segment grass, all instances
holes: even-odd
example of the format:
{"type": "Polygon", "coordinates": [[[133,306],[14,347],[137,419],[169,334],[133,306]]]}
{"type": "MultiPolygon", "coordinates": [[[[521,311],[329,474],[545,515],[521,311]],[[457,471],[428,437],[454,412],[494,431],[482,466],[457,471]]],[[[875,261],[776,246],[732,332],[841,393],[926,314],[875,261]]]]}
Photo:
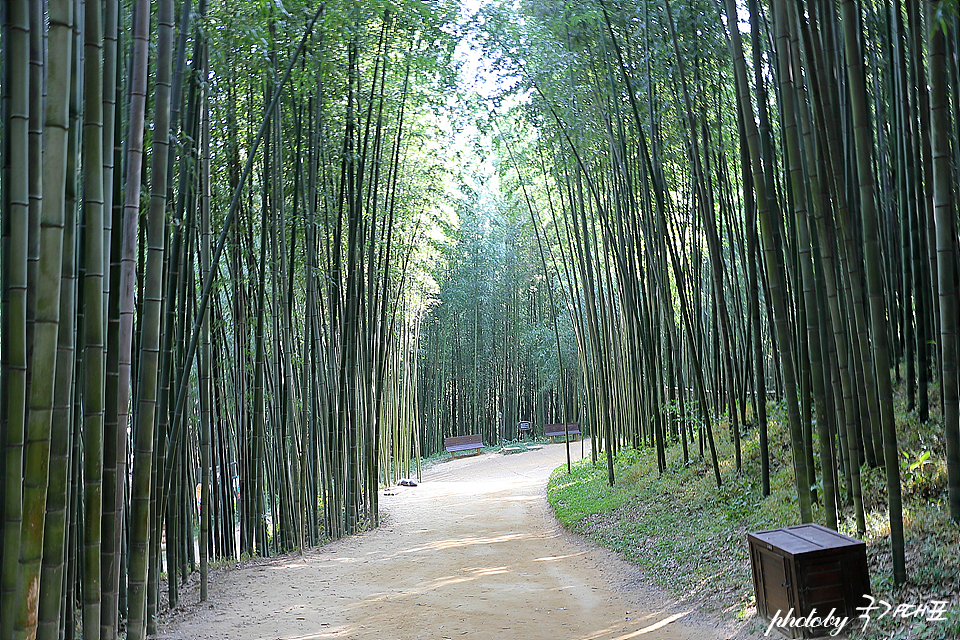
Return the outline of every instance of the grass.
{"type": "MultiPolygon", "coordinates": [[[[788,432],[782,408],[770,405],[771,496],[761,496],[758,435],[754,429],[743,433],[743,473],[737,474],[733,464],[733,451],[725,421],[715,427],[723,486],[718,490],[710,464],[692,450],[695,460],[684,466],[678,442],[667,450],[668,470],[659,475],[654,450],[622,450],[615,461],[616,486],[608,486],[605,464],[593,465],[589,459],[577,463],[569,475],[563,466],[554,471],[548,486],[548,498],[560,522],[643,568],[652,580],[684,600],[694,601],[724,618],[753,619],[753,631],[762,634],[767,627],[755,616],[755,602],[746,541],[746,532],[799,524],[788,432]]],[[[940,599],[949,602],[945,621],[926,621],[923,617],[874,619],[864,632],[861,619],[850,621],[858,627],[848,636],[857,640],[955,640],[960,637],[960,525],[950,520],[946,503],[946,477],[942,429],[935,416],[924,425],[905,410],[903,398],[896,399],[901,448],[901,467],[908,580],[902,587],[893,587],[885,477],[881,469],[862,469],[867,530],[865,534],[873,597],[895,604],[921,604],[940,599]]],[[[856,536],[852,508],[844,505],[840,532],[856,536]]],[[[826,523],[822,508],[814,504],[814,521],[826,523]]]]}

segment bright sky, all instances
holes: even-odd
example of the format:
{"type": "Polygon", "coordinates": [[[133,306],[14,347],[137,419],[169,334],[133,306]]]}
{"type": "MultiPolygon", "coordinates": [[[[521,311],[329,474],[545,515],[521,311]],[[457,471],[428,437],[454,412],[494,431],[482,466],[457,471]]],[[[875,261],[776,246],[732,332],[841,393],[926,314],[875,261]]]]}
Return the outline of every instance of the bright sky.
{"type": "MultiPolygon", "coordinates": [[[[466,89],[475,91],[485,98],[489,98],[500,89],[502,84],[500,76],[492,69],[489,63],[485,58],[478,44],[468,37],[461,41],[457,48],[458,58],[463,62],[462,80],[466,89]]],[[[461,15],[461,21],[464,23],[474,16],[482,5],[486,4],[487,0],[463,0],[460,5],[461,15]]]]}

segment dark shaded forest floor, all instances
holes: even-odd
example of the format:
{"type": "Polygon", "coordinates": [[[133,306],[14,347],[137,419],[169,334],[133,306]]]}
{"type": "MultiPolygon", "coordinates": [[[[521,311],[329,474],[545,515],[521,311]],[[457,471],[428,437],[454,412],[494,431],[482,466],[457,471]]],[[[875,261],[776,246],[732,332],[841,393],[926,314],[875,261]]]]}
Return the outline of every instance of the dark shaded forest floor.
{"type": "MultiPolygon", "coordinates": [[[[569,476],[560,468],[552,476],[547,494],[562,524],[635,563],[655,581],[683,600],[702,601],[720,617],[744,621],[760,635],[767,629],[756,616],[746,532],[799,524],[788,432],[783,411],[770,404],[771,497],[761,496],[758,433],[752,426],[744,429],[742,473],[735,473],[733,449],[725,421],[715,427],[724,485],[717,489],[708,456],[701,456],[696,443],[690,445],[691,462],[684,466],[680,443],[673,443],[667,453],[668,471],[659,475],[653,448],[625,451],[616,459],[616,487],[608,488],[605,465],[583,460],[569,476]]],[[[946,621],[886,616],[878,619],[875,614],[864,631],[864,620],[851,620],[851,639],[954,640],[960,637],[960,527],[948,518],[945,458],[938,397],[931,397],[931,420],[923,425],[905,407],[904,397],[896,400],[900,444],[908,582],[899,588],[893,587],[885,477],[881,469],[863,469],[867,553],[873,596],[897,606],[947,601],[946,621]]],[[[844,506],[840,532],[856,537],[852,508],[844,506]]],[[[824,523],[823,509],[815,504],[815,521],[824,523]]]]}

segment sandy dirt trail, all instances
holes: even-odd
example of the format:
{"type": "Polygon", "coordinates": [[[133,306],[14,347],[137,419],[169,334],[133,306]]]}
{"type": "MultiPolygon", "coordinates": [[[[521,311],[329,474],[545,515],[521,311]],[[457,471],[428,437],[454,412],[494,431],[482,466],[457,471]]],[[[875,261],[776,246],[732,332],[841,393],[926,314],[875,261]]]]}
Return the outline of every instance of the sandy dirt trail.
{"type": "MultiPolygon", "coordinates": [[[[439,463],[426,471],[419,487],[400,488],[394,495],[381,495],[382,524],[379,529],[309,550],[303,554],[253,562],[216,574],[207,603],[188,605],[162,624],[158,639],[305,640],[340,638],[359,640],[467,639],[474,640],[721,640],[735,636],[736,630],[694,610],[696,604],[671,602],[663,593],[643,585],[639,571],[610,553],[562,529],[553,518],[544,495],[549,472],[565,461],[563,444],[510,455],[491,453],[439,463]]],[[[578,459],[580,442],[570,446],[578,459]]]]}

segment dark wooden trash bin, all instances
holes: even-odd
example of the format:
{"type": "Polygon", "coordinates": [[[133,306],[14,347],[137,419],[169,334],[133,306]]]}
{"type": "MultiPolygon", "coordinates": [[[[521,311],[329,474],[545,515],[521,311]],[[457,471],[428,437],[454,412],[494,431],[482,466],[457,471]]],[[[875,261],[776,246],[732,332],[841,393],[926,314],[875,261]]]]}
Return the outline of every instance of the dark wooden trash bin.
{"type": "MultiPolygon", "coordinates": [[[[839,618],[850,617],[844,632],[854,627],[859,613],[856,608],[865,604],[863,596],[870,593],[870,587],[864,542],[816,524],[807,524],[747,534],[758,613],[768,627],[776,616],[782,620],[792,608],[794,619],[808,616],[815,607],[815,616],[825,618],[835,609],[833,615],[839,618]]],[[[821,626],[772,626],[790,638],[806,638],[826,636],[834,627],[821,626]]]]}

